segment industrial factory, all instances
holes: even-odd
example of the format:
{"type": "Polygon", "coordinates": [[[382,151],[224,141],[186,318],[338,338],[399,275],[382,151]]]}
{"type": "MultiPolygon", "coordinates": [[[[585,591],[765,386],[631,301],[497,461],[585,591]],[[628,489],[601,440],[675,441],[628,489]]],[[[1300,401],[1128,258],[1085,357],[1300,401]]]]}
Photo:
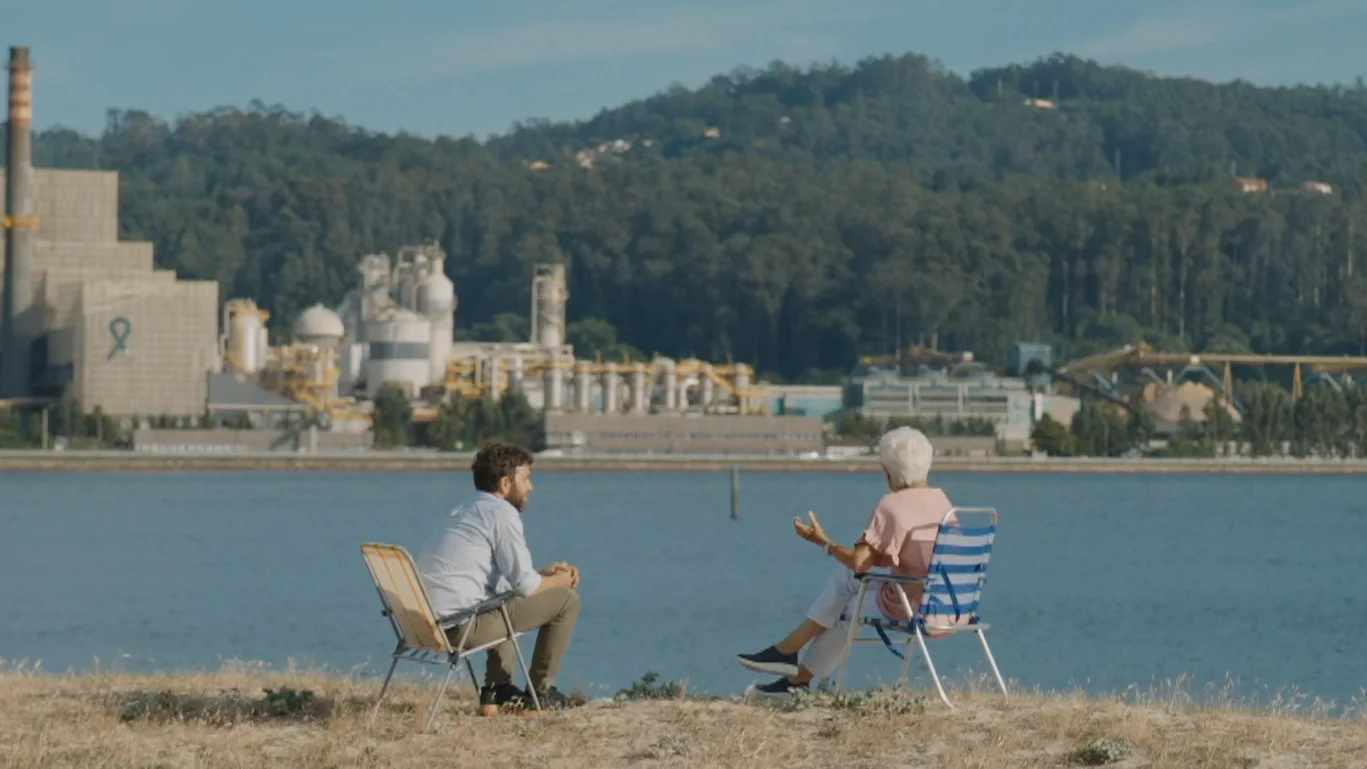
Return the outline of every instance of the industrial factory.
{"type": "Polygon", "coordinates": [[[767,385],[748,364],[693,359],[608,360],[579,358],[567,335],[568,282],[565,264],[528,264],[530,330],[524,342],[463,341],[457,331],[457,287],[448,275],[447,255],[438,243],[422,243],[360,256],[354,286],[332,307],[320,303],[270,325],[271,314],[247,297],[222,302],[216,281],[183,280],[154,266],[153,243],[119,240],[119,176],[111,171],[35,170],[32,166],[32,65],[27,47],[12,47],[9,59],[8,143],[0,197],[5,237],[0,244],[0,408],[40,409],[67,395],[133,429],[135,447],[153,450],[348,449],[371,446],[375,398],[386,387],[399,388],[419,424],[435,419],[447,398],[498,398],[517,391],[542,415],[540,449],[569,454],[817,454],[830,445],[828,417],[854,413],[876,421],[910,418],[951,426],[931,440],[971,442],[970,452],[1025,451],[1034,425],[1046,414],[1067,425],[1085,394],[1133,411],[1145,409],[1161,434],[1188,420],[1200,421],[1217,394],[1235,422],[1241,419],[1230,366],[1294,365],[1294,398],[1311,380],[1337,385],[1336,374],[1367,371],[1367,358],[1160,353],[1142,344],[1056,366],[1049,345],[1019,342],[1001,371],[974,360],[971,354],[911,348],[892,356],[863,358],[841,385],[767,385]]]}
{"type": "Polygon", "coordinates": [[[3,202],[5,238],[0,251],[0,270],[3,274],[3,311],[0,315],[0,400],[19,404],[73,394],[91,407],[118,416],[175,416],[199,418],[205,411],[208,389],[206,373],[216,367],[218,286],[214,281],[179,281],[173,272],[154,269],[152,243],[118,240],[118,177],[114,172],[34,170],[31,164],[31,67],[27,47],[13,47],[9,59],[9,124],[3,202]]]}
{"type": "Polygon", "coordinates": [[[778,451],[819,447],[822,436],[818,417],[772,417],[769,390],[753,382],[753,370],[745,364],[714,364],[698,360],[604,361],[577,360],[566,338],[566,309],[569,296],[563,264],[536,265],[531,276],[531,338],[524,342],[476,342],[455,340],[456,291],[445,271],[446,255],[437,243],[401,247],[395,255],[371,254],[360,259],[357,287],[345,295],[336,310],[315,304],[294,319],[291,343],[271,347],[266,334],[267,313],[248,299],[233,299],[224,307],[221,347],[225,373],[306,405],[335,431],[367,430],[371,403],[383,385],[397,386],[415,405],[416,420],[430,419],[444,397],[497,398],[512,390],[523,392],[531,406],[544,412],[548,449],[590,450],[634,444],[646,451],[658,443],[665,452],[680,441],[706,440],[753,450],[762,445],[778,451]],[[735,434],[729,443],[713,436],[735,434]]]}
{"type": "Polygon", "coordinates": [[[305,448],[297,438],[303,426],[309,427],[309,448],[348,448],[368,445],[355,437],[371,433],[374,399],[383,386],[397,386],[413,405],[416,421],[430,420],[445,397],[496,398],[517,390],[543,414],[547,448],[572,452],[704,450],[725,453],[792,453],[821,447],[822,424],[817,416],[771,416],[772,397],[746,364],[681,360],[578,360],[566,338],[567,279],[563,264],[535,264],[531,276],[530,339],[515,343],[456,341],[456,293],[439,244],[418,244],[360,258],[357,283],[335,309],[315,304],[291,320],[289,339],[271,341],[267,311],[245,297],[221,304],[217,282],[179,280],[173,272],[154,268],[153,244],[118,240],[119,178],[115,172],[32,169],[32,68],[27,47],[12,47],[9,65],[9,123],[3,204],[3,309],[0,325],[0,407],[39,408],[73,395],[88,413],[97,410],[134,429],[138,448],[171,442],[179,449],[231,441],[233,447],[305,448]],[[294,442],[267,437],[293,431],[294,442]],[[211,429],[231,422],[236,430],[211,429]]]}

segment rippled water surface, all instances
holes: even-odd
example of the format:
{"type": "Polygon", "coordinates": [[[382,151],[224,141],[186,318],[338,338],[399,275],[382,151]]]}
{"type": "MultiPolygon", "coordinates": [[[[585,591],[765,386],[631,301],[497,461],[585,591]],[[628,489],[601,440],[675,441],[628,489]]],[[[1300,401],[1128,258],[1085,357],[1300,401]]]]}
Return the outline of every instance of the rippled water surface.
{"type": "MultiPolygon", "coordinates": [[[[1027,686],[1113,691],[1190,675],[1200,684],[1236,678],[1247,693],[1292,688],[1344,703],[1367,685],[1367,613],[1364,609],[1367,482],[1351,477],[1171,475],[945,475],[938,479],[958,505],[995,505],[1002,516],[982,611],[1003,673],[1027,686]]],[[[466,475],[419,473],[61,474],[0,474],[3,534],[0,658],[41,660],[46,669],[113,667],[134,670],[216,668],[225,658],[383,669],[393,642],[357,545],[372,539],[406,545],[415,555],[428,530],[471,489],[466,475]]],[[[541,473],[525,522],[536,561],[567,560],[582,568],[584,609],[560,684],[611,693],[651,669],[710,693],[737,693],[754,679],[732,657],[775,641],[799,620],[830,568],[830,559],[792,535],[791,516],[815,508],[833,537],[852,542],[880,493],[880,476],[752,473],[742,477],[742,520],[729,520],[729,476],[691,473],[541,473]]],[[[968,637],[934,643],[937,662],[953,676],[983,671],[978,645],[968,637]]],[[[861,647],[850,672],[858,685],[896,676],[899,662],[881,647],[861,647]]]]}

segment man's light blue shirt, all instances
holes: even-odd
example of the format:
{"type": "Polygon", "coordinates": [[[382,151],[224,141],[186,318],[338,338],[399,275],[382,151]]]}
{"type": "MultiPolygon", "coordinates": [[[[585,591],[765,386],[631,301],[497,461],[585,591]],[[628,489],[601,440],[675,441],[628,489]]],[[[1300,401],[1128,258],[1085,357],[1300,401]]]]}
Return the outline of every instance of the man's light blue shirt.
{"type": "Polygon", "coordinates": [[[417,569],[437,617],[444,617],[470,607],[493,596],[512,590],[523,596],[530,596],[539,588],[542,578],[534,568],[524,535],[521,514],[512,504],[489,493],[479,492],[469,501],[454,509],[435,533],[426,542],[417,561],[417,569]]]}

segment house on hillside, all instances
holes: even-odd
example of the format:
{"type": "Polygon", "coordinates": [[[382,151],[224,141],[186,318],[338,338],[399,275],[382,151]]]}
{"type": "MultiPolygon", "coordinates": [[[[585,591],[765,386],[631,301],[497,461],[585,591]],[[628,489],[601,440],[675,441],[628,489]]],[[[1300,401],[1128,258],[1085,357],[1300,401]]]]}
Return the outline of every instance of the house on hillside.
{"type": "Polygon", "coordinates": [[[1333,188],[1330,184],[1318,181],[1307,181],[1303,184],[1303,188],[1306,192],[1316,194],[1329,195],[1333,195],[1333,188]]]}
{"type": "Polygon", "coordinates": [[[1234,187],[1243,193],[1250,194],[1262,193],[1268,191],[1268,182],[1264,179],[1249,177],[1234,177],[1233,182],[1234,187]]]}

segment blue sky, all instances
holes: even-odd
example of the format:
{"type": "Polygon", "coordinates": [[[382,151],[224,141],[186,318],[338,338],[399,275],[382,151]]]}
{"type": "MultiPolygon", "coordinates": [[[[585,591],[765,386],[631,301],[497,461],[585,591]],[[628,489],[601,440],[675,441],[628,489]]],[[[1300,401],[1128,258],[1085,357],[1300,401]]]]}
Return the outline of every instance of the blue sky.
{"type": "Polygon", "coordinates": [[[316,110],[374,130],[485,136],[526,117],[587,118],[603,108],[656,92],[676,82],[691,86],[740,65],[761,66],[775,58],[802,64],[912,51],[929,55],[959,73],[1063,51],[1165,74],[1189,75],[1221,81],[1239,78],[1262,84],[1349,83],[1367,71],[1367,0],[736,0],[499,0],[479,3],[462,0],[313,0],[0,0],[4,45],[29,44],[34,61],[34,118],[39,129],[59,124],[93,133],[102,129],[106,107],[135,107],[166,117],[258,100],[300,110],[316,110]]]}

